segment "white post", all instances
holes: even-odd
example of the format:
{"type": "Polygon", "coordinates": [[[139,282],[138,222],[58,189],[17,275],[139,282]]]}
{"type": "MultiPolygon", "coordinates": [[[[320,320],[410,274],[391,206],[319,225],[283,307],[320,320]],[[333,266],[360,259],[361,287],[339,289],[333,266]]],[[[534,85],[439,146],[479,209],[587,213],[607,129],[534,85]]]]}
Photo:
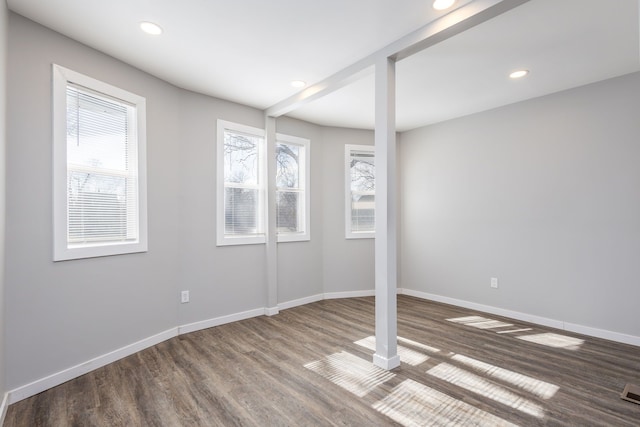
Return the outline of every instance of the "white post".
{"type": "Polygon", "coordinates": [[[376,62],[375,75],[375,151],[376,173],[375,206],[376,223],[375,252],[375,322],[376,350],[372,360],[375,365],[388,370],[392,369],[400,365],[400,359],[397,353],[397,243],[396,228],[397,224],[396,171],[395,95],[395,60],[388,58],[381,58],[376,62]]]}
{"type": "Polygon", "coordinates": [[[276,184],[275,180],[276,172],[276,161],[275,157],[276,149],[276,118],[265,115],[265,128],[267,164],[266,179],[267,177],[267,214],[266,223],[267,227],[266,234],[266,261],[267,283],[267,298],[266,315],[273,315],[278,314],[277,281],[277,251],[276,218],[276,184]]]}

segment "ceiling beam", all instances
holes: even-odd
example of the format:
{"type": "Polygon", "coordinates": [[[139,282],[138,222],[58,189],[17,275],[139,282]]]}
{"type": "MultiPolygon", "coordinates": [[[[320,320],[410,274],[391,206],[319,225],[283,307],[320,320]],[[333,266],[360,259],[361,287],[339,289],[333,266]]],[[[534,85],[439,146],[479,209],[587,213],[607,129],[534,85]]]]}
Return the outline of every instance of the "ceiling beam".
{"type": "Polygon", "coordinates": [[[333,92],[365,76],[374,72],[374,66],[380,58],[389,58],[399,61],[489,20],[525,3],[530,0],[475,0],[427,24],[368,56],[341,70],[325,79],[310,86],[292,96],[281,101],[268,108],[265,112],[268,117],[279,117],[315,100],[333,92]]]}

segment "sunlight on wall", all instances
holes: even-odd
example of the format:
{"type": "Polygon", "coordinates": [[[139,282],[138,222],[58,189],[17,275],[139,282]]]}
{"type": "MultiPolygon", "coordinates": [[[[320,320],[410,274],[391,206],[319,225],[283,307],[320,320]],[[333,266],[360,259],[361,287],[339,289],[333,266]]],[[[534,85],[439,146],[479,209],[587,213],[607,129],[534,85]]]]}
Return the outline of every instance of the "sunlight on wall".
{"type": "MultiPolygon", "coordinates": [[[[429,356],[419,352],[403,346],[398,345],[398,355],[400,358],[401,362],[416,366],[428,360],[429,356]]],[[[376,341],[374,336],[370,336],[355,342],[354,343],[375,352],[376,346],[376,341]]],[[[399,336],[397,340],[400,340],[399,336]]]]}
{"type": "Polygon", "coordinates": [[[372,405],[373,408],[397,422],[405,426],[419,426],[423,425],[440,426],[465,425],[498,427],[496,426],[516,426],[500,418],[410,379],[407,379],[394,388],[388,396],[372,405]]]}
{"type": "Polygon", "coordinates": [[[495,401],[530,415],[540,418],[544,418],[544,409],[533,402],[481,377],[446,363],[441,363],[426,372],[431,375],[472,392],[489,398],[495,401]]]}
{"type": "Polygon", "coordinates": [[[555,348],[562,348],[570,350],[579,350],[584,341],[584,340],[572,337],[551,333],[543,333],[531,335],[519,336],[516,338],[523,340],[555,348]]]}
{"type": "Polygon", "coordinates": [[[327,356],[322,359],[304,365],[304,367],[318,374],[359,397],[363,397],[376,387],[393,378],[395,374],[378,367],[369,362],[349,353],[343,351],[327,356]]]}
{"type": "Polygon", "coordinates": [[[508,382],[534,395],[544,399],[548,399],[554,396],[559,389],[557,385],[552,384],[487,363],[479,361],[469,357],[458,354],[451,357],[454,360],[472,368],[484,374],[503,381],[508,382]]]}

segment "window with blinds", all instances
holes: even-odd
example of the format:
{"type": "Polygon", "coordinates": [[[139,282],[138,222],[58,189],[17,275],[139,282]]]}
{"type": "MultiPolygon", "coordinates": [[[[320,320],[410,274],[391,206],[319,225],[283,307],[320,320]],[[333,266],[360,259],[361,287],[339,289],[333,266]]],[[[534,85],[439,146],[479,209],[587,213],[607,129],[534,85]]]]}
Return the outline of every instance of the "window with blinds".
{"type": "Polygon", "coordinates": [[[218,120],[218,214],[217,241],[218,245],[265,243],[264,219],[265,199],[265,150],[264,131],[246,126],[218,120]]]}
{"type": "Polygon", "coordinates": [[[346,238],[373,238],[375,231],[375,158],[373,146],[355,145],[345,145],[345,175],[346,179],[345,192],[345,208],[346,238]]]}
{"type": "Polygon", "coordinates": [[[68,234],[67,239],[69,244],[82,244],[100,242],[136,241],[138,237],[137,201],[137,144],[130,142],[135,141],[135,106],[98,94],[69,83],[67,87],[67,166],[68,234]]]}
{"type": "Polygon", "coordinates": [[[144,154],[144,145],[141,141],[140,116],[144,117],[144,99],[58,66],[54,70],[54,115],[55,134],[54,199],[56,214],[55,259],[60,260],[146,251],[146,222],[142,218],[143,209],[146,204],[141,189],[145,181],[141,177],[141,150],[144,154]]]}
{"type": "Polygon", "coordinates": [[[291,136],[278,134],[276,148],[276,222],[278,242],[297,241],[309,240],[310,203],[309,186],[310,177],[309,168],[309,140],[291,136]]]}

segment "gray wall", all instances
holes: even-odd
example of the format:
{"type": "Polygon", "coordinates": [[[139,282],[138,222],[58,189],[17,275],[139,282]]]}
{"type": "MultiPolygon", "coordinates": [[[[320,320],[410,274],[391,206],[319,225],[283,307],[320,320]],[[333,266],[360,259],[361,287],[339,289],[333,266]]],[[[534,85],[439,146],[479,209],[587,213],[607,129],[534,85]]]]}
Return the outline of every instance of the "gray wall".
{"type": "Polygon", "coordinates": [[[170,225],[179,229],[178,251],[181,262],[177,293],[182,289],[190,291],[191,303],[179,305],[179,324],[185,324],[264,307],[266,299],[265,260],[265,245],[232,246],[216,247],[216,168],[216,123],[218,118],[256,127],[264,127],[263,114],[257,110],[186,91],[181,91],[181,109],[180,118],[181,136],[173,143],[178,147],[180,182],[175,184],[178,197],[179,221],[170,225]]]}
{"type": "Polygon", "coordinates": [[[176,326],[177,301],[176,285],[178,281],[180,200],[179,187],[180,129],[175,118],[180,114],[179,90],[165,83],[12,13],[9,22],[8,112],[6,273],[7,325],[6,345],[7,383],[10,390],[176,326]],[[146,97],[147,101],[149,245],[148,253],[52,263],[52,208],[51,63],[55,63],[146,97]]]}
{"type": "Polygon", "coordinates": [[[401,142],[402,222],[401,286],[409,289],[620,333],[640,336],[640,324],[637,320],[637,303],[640,299],[640,166],[640,73],[629,75],[404,133],[401,142]],[[490,289],[490,277],[499,278],[499,289],[490,289]]]}
{"type": "Polygon", "coordinates": [[[325,144],[322,138],[321,127],[308,123],[283,117],[277,119],[276,130],[280,133],[310,139],[311,207],[310,215],[311,225],[310,234],[311,240],[307,242],[285,242],[278,244],[278,302],[281,303],[323,293],[323,242],[322,237],[325,232],[324,222],[322,211],[324,204],[323,158],[322,154],[325,148],[325,144]]]}
{"type": "Polygon", "coordinates": [[[349,144],[374,145],[374,136],[372,131],[337,128],[322,128],[323,152],[323,198],[322,218],[323,222],[323,276],[325,293],[349,291],[362,291],[374,289],[374,239],[345,239],[345,204],[344,145],[349,144]]]}
{"type": "Polygon", "coordinates": [[[0,4],[0,403],[3,398],[5,391],[5,364],[4,355],[5,351],[4,340],[6,323],[5,318],[5,300],[4,296],[5,290],[4,280],[5,230],[5,173],[6,125],[6,78],[7,56],[6,56],[8,32],[8,12],[5,1],[1,1],[0,4]]]}
{"type": "MultiPolygon", "coordinates": [[[[7,143],[6,322],[6,389],[11,390],[178,326],[266,307],[265,245],[215,247],[216,121],[222,119],[258,127],[265,125],[262,111],[183,90],[45,28],[18,15],[9,14],[9,34],[7,143]],[[149,252],[145,253],[52,263],[51,63],[55,63],[146,97],[147,103],[147,129],[149,252]],[[179,304],[180,290],[190,290],[191,303],[179,304]]],[[[324,128],[297,120],[282,117],[277,122],[277,132],[311,139],[312,183],[311,241],[278,244],[278,303],[330,292],[373,289],[373,241],[344,241],[343,163],[344,143],[373,143],[372,133],[324,128]],[[332,271],[327,285],[326,272],[332,271]]]]}

